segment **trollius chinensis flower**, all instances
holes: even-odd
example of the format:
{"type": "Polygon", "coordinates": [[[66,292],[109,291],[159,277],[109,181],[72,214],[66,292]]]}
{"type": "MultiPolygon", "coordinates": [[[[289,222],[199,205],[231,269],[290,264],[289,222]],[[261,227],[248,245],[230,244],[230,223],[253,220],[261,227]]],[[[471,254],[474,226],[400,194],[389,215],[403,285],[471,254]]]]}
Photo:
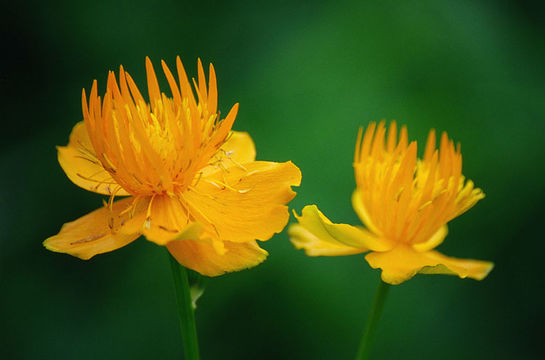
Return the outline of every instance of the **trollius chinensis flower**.
{"type": "Polygon", "coordinates": [[[352,205],[365,227],[333,223],[314,205],[306,206],[297,218],[299,223],[290,226],[289,233],[295,248],[303,248],[308,256],[332,256],[358,254],[368,252],[365,258],[371,267],[382,269],[382,280],[391,284],[400,284],[418,273],[429,274],[450,274],[482,280],[494,266],[489,262],[474,260],[463,260],[445,256],[433,249],[443,242],[447,234],[447,222],[467,211],[485,195],[462,175],[462,158],[459,145],[455,146],[444,132],[441,137],[439,149],[436,149],[436,137],[434,129],[430,131],[423,158],[417,159],[417,142],[408,142],[407,129],[402,127],[398,137],[396,122],[392,122],[387,132],[384,122],[370,124],[363,135],[360,128],[354,156],[354,168],[357,187],[352,196],[352,205]]]}
{"type": "Polygon", "coordinates": [[[436,149],[436,136],[434,130],[430,131],[423,158],[417,159],[417,142],[408,142],[407,129],[403,126],[398,136],[397,124],[393,121],[387,130],[384,122],[370,123],[364,134],[360,128],[355,150],[354,164],[356,187],[352,197],[352,205],[365,227],[333,223],[314,205],[306,206],[297,218],[298,223],[290,226],[289,234],[294,247],[305,250],[308,256],[334,256],[366,253],[365,258],[371,267],[382,269],[381,278],[356,358],[362,360],[369,358],[373,340],[384,305],[390,284],[399,284],[418,274],[449,274],[481,280],[491,271],[493,264],[485,261],[459,259],[446,256],[433,249],[443,242],[447,234],[447,222],[467,211],[485,195],[462,175],[462,158],[459,145],[455,146],[444,132],[441,137],[439,149],[436,149]]]}
{"type": "Polygon", "coordinates": [[[88,98],[84,90],[82,96],[83,120],[74,126],[67,146],[58,147],[58,160],[69,179],[81,188],[110,197],[103,207],[63,226],[58,234],[47,239],[44,244],[47,249],[87,259],[129,244],[143,234],[149,240],[168,249],[179,263],[204,275],[214,276],[255,266],[266,258],[267,254],[255,240],[267,240],[283,229],[289,218],[287,204],[294,196],[291,186],[299,185],[301,177],[299,169],[292,162],[278,163],[255,160],[256,153],[253,141],[247,133],[231,131],[239,108],[236,103],[223,119],[217,109],[217,88],[214,67],[210,65],[208,83],[200,60],[198,64],[198,80],[193,79],[194,91],[178,56],[176,63],[178,82],[163,61],[162,67],[170,88],[171,97],[161,92],[151,61],[146,57],[147,82],[149,101],[145,100],[130,75],[121,66],[117,80],[113,72],[109,73],[105,96],[100,98],[95,80],[88,98]]]}

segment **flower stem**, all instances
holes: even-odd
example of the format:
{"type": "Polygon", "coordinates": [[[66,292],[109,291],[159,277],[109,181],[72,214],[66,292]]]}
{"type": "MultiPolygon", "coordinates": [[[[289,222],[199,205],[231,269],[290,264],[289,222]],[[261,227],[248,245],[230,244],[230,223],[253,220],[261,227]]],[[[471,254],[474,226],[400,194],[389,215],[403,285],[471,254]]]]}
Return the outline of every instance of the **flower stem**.
{"type": "Polygon", "coordinates": [[[195,322],[194,311],[192,304],[188,275],[186,268],[179,264],[175,258],[169,253],[168,255],[170,259],[175,288],[177,305],[184,351],[184,360],[199,360],[199,349],[195,322]]]}
{"type": "Polygon", "coordinates": [[[372,345],[378,325],[384,306],[390,285],[380,280],[375,296],[370,314],[369,315],[362,340],[360,344],[356,358],[358,360],[365,360],[369,359],[372,345]]]}

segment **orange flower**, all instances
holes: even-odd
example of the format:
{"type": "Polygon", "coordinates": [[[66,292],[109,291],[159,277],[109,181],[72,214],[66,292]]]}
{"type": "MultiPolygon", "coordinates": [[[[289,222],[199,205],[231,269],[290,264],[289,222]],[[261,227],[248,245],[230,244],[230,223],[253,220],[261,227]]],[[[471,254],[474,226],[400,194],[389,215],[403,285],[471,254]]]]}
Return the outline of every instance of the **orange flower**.
{"type": "Polygon", "coordinates": [[[289,233],[294,247],[305,249],[308,256],[329,256],[346,255],[370,252],[364,257],[372,268],[382,268],[382,280],[391,284],[398,284],[409,279],[418,273],[450,274],[482,280],[494,266],[490,262],[457,259],[445,256],[432,249],[441,244],[447,234],[447,222],[467,211],[484,196],[483,192],[462,176],[462,158],[459,145],[455,147],[444,132],[441,137],[440,150],[436,149],[435,130],[430,131],[423,159],[417,159],[417,142],[408,143],[406,127],[402,127],[398,140],[396,123],[392,121],[386,138],[385,122],[380,122],[378,128],[374,122],[369,125],[362,139],[362,129],[359,133],[355,151],[354,164],[357,187],[352,196],[353,207],[366,228],[342,224],[334,224],[321,213],[315,205],[306,206],[298,219],[299,223],[290,226],[289,233]]]}
{"type": "Polygon", "coordinates": [[[44,244],[49,250],[66,253],[84,259],[119,248],[133,241],[143,234],[149,240],[166,247],[181,264],[205,275],[214,276],[255,266],[266,258],[267,252],[259,247],[256,240],[267,240],[283,229],[289,218],[287,203],[296,195],[290,187],[299,185],[301,177],[299,169],[291,162],[282,163],[255,161],[255,145],[248,134],[231,130],[238,108],[236,103],[222,121],[217,110],[217,89],[214,68],[210,65],[208,89],[202,64],[198,60],[198,82],[194,80],[196,99],[179,56],[177,60],[178,83],[163,60],[162,66],[172,94],[172,99],[161,92],[150,60],[146,57],[149,103],[145,101],[130,75],[120,66],[119,85],[113,72],[109,73],[104,101],[97,94],[97,84],[94,80],[88,102],[84,90],[82,96],[84,122],[76,123],[66,147],[58,147],[59,163],[72,182],[85,189],[111,197],[104,207],[63,226],[58,234],[47,239],[44,244]],[[115,196],[129,196],[122,200],[114,201],[115,196]]]}

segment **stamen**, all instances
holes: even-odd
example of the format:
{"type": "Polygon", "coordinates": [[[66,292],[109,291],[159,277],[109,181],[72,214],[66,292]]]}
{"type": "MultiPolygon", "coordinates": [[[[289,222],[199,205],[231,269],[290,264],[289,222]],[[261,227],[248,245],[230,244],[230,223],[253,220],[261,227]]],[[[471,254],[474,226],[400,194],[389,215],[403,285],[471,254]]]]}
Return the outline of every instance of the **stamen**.
{"type": "MultiPolygon", "coordinates": [[[[82,105],[85,120],[94,151],[87,149],[85,144],[80,144],[82,158],[102,167],[114,178],[115,182],[108,179],[104,182],[93,180],[98,186],[118,184],[131,193],[146,196],[154,194],[173,194],[184,189],[190,184],[198,184],[202,175],[201,169],[217,161],[218,169],[229,171],[218,154],[220,148],[231,136],[231,128],[238,110],[238,104],[235,104],[224,120],[217,110],[217,88],[215,71],[211,65],[207,84],[202,64],[198,62],[198,80],[193,79],[194,90],[188,79],[180,59],[176,61],[178,72],[178,84],[163,60],[161,64],[172,93],[172,99],[160,91],[156,75],[150,60],[146,58],[147,81],[150,103],[146,103],[131,76],[120,67],[118,83],[112,71],[108,76],[107,89],[103,102],[97,93],[97,85],[94,81],[88,102],[84,90],[82,94],[82,105]]],[[[234,152],[224,152],[233,165],[245,171],[245,167],[229,156],[234,152]]]]}
{"type": "Polygon", "coordinates": [[[235,166],[239,167],[241,170],[246,171],[247,171],[247,168],[245,167],[241,164],[233,159],[229,157],[227,157],[228,160],[232,162],[235,166]]]}
{"type": "Polygon", "coordinates": [[[443,132],[438,150],[436,149],[435,130],[430,131],[422,160],[417,160],[415,141],[409,144],[406,127],[402,126],[397,139],[397,126],[393,121],[387,130],[382,120],[378,125],[371,122],[365,132],[359,131],[354,153],[354,166],[357,184],[364,207],[368,210],[370,219],[377,231],[392,239],[407,242],[425,240],[450,219],[474,204],[473,197],[473,184],[468,181],[464,186],[465,180],[461,174],[461,157],[458,146],[443,132]]]}
{"type": "Polygon", "coordinates": [[[151,198],[149,203],[148,206],[146,214],[146,218],[147,220],[151,218],[151,209],[153,201],[154,200],[156,195],[153,195],[151,198]]]}
{"type": "Polygon", "coordinates": [[[178,233],[179,231],[175,229],[170,229],[162,225],[157,226],[162,230],[165,231],[172,233],[178,233]]]}

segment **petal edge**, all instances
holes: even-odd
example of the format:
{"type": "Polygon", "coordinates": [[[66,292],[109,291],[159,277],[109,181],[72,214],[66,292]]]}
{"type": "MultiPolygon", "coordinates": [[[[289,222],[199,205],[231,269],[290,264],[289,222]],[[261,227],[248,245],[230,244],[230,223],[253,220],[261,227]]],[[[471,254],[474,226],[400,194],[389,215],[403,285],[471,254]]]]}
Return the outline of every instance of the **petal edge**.
{"type": "Polygon", "coordinates": [[[82,121],[76,124],[71,132],[69,142],[67,146],[57,146],[59,164],[69,179],[76,185],[86,190],[105,195],[111,195],[114,193],[118,196],[126,196],[131,195],[123,189],[102,166],[100,162],[96,157],[94,150],[88,135],[85,123],[82,121]]]}
{"type": "Polygon", "coordinates": [[[484,279],[493,268],[493,263],[485,261],[448,257],[436,251],[418,252],[407,246],[400,245],[389,251],[380,253],[374,252],[367,254],[365,258],[371,267],[375,269],[380,268],[382,272],[381,276],[382,280],[393,285],[396,285],[408,280],[418,273],[427,274],[439,274],[456,275],[461,278],[469,277],[478,280],[484,279]]]}
{"type": "Polygon", "coordinates": [[[98,209],[71,222],[65,223],[58,234],[50,237],[42,243],[48,250],[56,252],[65,253],[86,260],[98,254],[113,251],[130,243],[139,237],[141,233],[121,233],[117,231],[128,215],[122,213],[130,204],[133,198],[128,198],[114,203],[111,211],[105,207],[98,209]]]}
{"type": "Polygon", "coordinates": [[[188,210],[196,220],[207,227],[208,236],[234,242],[244,242],[257,239],[263,241],[270,239],[274,234],[282,231],[289,220],[289,213],[286,204],[295,196],[295,192],[290,187],[300,185],[301,177],[300,170],[291,162],[280,163],[258,161],[244,164],[244,168],[235,166],[228,168],[226,172],[217,172],[208,177],[203,177],[195,187],[180,195],[188,206],[188,210]]]}
{"type": "Polygon", "coordinates": [[[252,241],[244,243],[236,243],[228,241],[223,242],[225,251],[223,255],[217,251],[211,243],[204,241],[181,240],[168,243],[167,248],[174,258],[181,264],[186,267],[198,272],[203,275],[208,276],[218,276],[230,272],[244,270],[258,265],[266,259],[268,252],[258,246],[257,241],[252,241]]]}

